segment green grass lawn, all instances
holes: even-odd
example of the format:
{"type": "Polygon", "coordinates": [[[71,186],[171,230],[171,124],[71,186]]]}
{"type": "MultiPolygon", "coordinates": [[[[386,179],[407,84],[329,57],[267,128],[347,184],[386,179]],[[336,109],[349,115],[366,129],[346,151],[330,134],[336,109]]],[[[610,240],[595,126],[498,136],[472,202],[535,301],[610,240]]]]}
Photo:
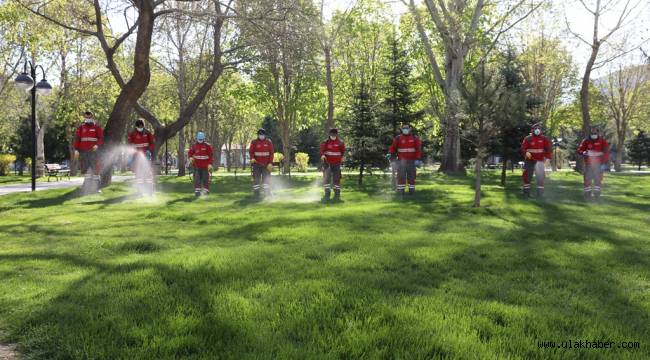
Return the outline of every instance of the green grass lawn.
{"type": "Polygon", "coordinates": [[[603,202],[585,205],[581,198],[581,180],[576,174],[553,174],[548,184],[546,201],[519,199],[519,177],[511,177],[505,190],[497,185],[497,174],[487,175],[482,209],[473,209],[471,177],[449,177],[433,174],[420,179],[417,197],[398,203],[390,197],[387,178],[371,177],[361,189],[350,176],[344,181],[343,204],[321,204],[315,199],[321,192],[312,188],[315,178],[294,177],[273,201],[256,203],[249,198],[249,177],[216,177],[210,198],[195,200],[188,179],[167,178],[157,199],[144,201],[133,198],[127,185],[117,184],[100,194],[79,199],[71,189],[2,196],[0,205],[0,341],[16,343],[27,358],[64,359],[282,358],[525,359],[601,358],[650,359],[650,175],[607,175],[603,202]],[[539,341],[616,341],[613,349],[538,349],[539,341]],[[617,349],[622,341],[639,342],[640,349],[617,349]]]}

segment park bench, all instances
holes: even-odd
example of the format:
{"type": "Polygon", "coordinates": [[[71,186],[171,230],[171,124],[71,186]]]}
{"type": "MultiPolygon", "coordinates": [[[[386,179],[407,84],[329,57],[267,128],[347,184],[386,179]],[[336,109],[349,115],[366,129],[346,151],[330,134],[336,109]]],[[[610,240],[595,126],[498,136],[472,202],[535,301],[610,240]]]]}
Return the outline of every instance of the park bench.
{"type": "Polygon", "coordinates": [[[65,176],[67,176],[69,181],[70,177],[70,170],[68,169],[63,168],[60,164],[46,164],[44,165],[45,169],[46,174],[47,172],[48,181],[48,183],[53,176],[57,181],[65,176]]]}

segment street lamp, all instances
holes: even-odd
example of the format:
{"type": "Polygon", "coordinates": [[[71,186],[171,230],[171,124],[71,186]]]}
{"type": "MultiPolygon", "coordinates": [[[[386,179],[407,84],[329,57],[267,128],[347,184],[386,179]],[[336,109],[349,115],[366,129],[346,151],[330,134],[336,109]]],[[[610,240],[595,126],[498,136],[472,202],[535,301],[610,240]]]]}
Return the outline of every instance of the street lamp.
{"type": "Polygon", "coordinates": [[[45,80],[45,71],[42,66],[38,65],[35,66],[31,61],[26,60],[24,66],[23,72],[16,77],[15,82],[16,86],[20,89],[31,93],[31,113],[32,137],[32,158],[31,181],[32,192],[36,190],[36,168],[37,146],[36,121],[36,93],[45,96],[49,94],[52,90],[52,86],[45,80]],[[36,77],[36,69],[40,67],[43,75],[43,79],[34,86],[36,77]],[[27,67],[28,63],[30,68],[30,74],[27,73],[27,67]]]}

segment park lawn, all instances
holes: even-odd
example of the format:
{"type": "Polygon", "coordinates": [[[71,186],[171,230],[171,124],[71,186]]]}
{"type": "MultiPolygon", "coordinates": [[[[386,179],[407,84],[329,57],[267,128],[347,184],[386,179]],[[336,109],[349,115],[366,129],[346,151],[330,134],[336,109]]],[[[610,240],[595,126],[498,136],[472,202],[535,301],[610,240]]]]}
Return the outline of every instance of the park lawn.
{"type": "Polygon", "coordinates": [[[519,178],[512,175],[505,190],[497,185],[498,173],[485,178],[483,208],[472,208],[472,177],[451,177],[435,174],[420,178],[417,197],[397,203],[387,190],[389,178],[370,177],[360,189],[352,177],[345,178],[342,204],[320,204],[314,178],[305,177],[282,181],[289,188],[276,191],[276,200],[257,203],[249,198],[249,177],[215,177],[210,198],[195,200],[186,179],[165,179],[157,199],[145,201],[133,198],[125,184],[114,185],[100,194],[79,199],[71,189],[0,197],[0,341],[17,343],[26,357],[47,359],[68,358],[116,359],[229,358],[383,358],[542,359],[581,358],[650,359],[650,175],[607,175],[603,202],[589,205],[582,202],[580,177],[570,173],[552,174],[544,201],[519,199],[519,178]],[[538,341],[617,341],[613,349],[538,349],[538,341]],[[640,342],[640,349],[617,349],[621,341],[640,342]]]}

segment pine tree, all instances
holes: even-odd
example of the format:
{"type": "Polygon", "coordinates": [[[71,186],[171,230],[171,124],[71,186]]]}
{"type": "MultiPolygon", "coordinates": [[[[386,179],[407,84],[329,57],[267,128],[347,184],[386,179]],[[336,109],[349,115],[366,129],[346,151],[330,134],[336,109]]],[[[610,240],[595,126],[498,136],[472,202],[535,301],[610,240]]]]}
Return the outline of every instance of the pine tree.
{"type": "Polygon", "coordinates": [[[386,167],[385,151],[385,147],[380,140],[380,126],[377,117],[373,108],[373,100],[369,90],[366,85],[362,83],[355,97],[353,105],[350,111],[350,117],[348,121],[349,131],[349,140],[350,156],[347,158],[346,165],[351,168],[359,168],[359,173],[358,184],[362,185],[364,172],[374,167],[386,167]]]}
{"type": "Polygon", "coordinates": [[[631,162],[637,165],[639,170],[641,170],[641,166],[644,162],[646,163],[650,163],[650,137],[647,136],[644,131],[640,131],[634,139],[630,140],[627,144],[628,156],[631,162]]]}
{"type": "Polygon", "coordinates": [[[419,119],[423,116],[423,112],[412,111],[418,97],[412,92],[411,87],[412,80],[411,76],[412,68],[409,62],[407,51],[401,48],[398,40],[394,33],[391,42],[391,50],[389,58],[390,67],[385,71],[388,78],[388,86],[386,90],[386,97],[382,103],[384,110],[382,117],[383,122],[388,128],[390,132],[390,138],[396,134],[401,123],[411,123],[419,119]]]}

